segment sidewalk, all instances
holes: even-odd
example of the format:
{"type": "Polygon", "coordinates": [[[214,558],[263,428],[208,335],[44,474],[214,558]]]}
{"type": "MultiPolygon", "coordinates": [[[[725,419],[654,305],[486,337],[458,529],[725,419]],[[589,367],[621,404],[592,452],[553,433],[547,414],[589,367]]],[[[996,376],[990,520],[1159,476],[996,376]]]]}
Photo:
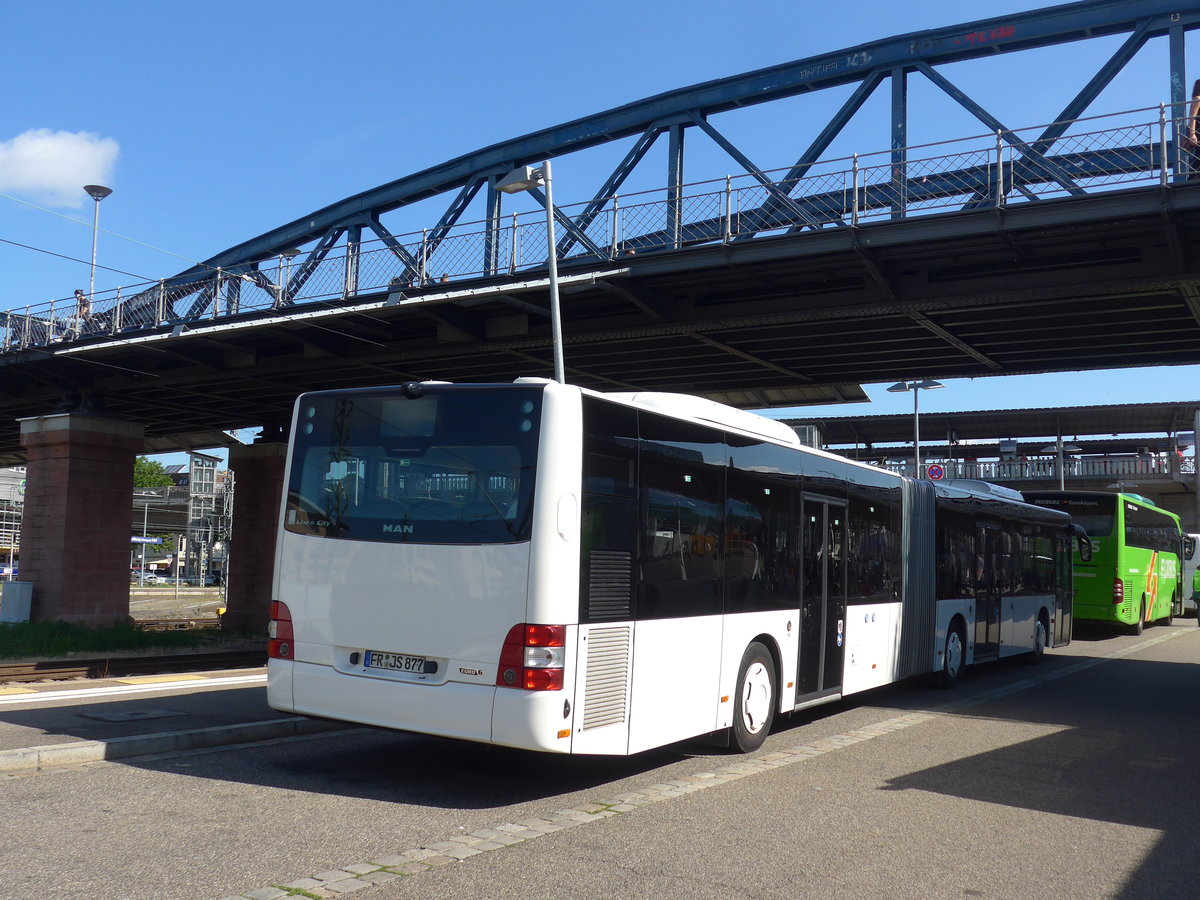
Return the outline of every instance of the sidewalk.
{"type": "Polygon", "coordinates": [[[49,683],[0,685],[0,775],[31,772],[57,766],[228,745],[347,728],[345,723],[309,719],[277,712],[266,706],[266,669],[260,668],[49,683]]]}

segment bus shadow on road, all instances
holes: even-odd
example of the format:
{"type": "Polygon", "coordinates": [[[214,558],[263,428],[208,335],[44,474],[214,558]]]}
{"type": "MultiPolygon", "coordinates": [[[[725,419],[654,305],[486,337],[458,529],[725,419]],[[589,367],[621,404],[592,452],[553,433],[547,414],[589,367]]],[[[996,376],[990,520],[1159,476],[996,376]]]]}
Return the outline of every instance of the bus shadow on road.
{"type": "MultiPolygon", "coordinates": [[[[1200,842],[1200,822],[1191,799],[1200,794],[1200,720],[1195,714],[1195,699],[1200,693],[1200,667],[1192,663],[1115,659],[1058,682],[1058,687],[1036,687],[952,713],[968,719],[978,719],[980,729],[997,724],[1013,733],[1018,724],[1052,732],[975,755],[959,758],[888,780],[886,790],[923,791],[1004,807],[1158,832],[1161,836],[1144,858],[1138,858],[1145,838],[1128,832],[1115,840],[1112,828],[1038,823],[1030,831],[1045,834],[1058,829],[1064,846],[1087,866],[1105,860],[1114,868],[1124,865],[1128,870],[1121,890],[1103,895],[1133,899],[1196,896],[1194,851],[1200,842]]],[[[1048,860],[1061,852],[1045,845],[1048,860]]],[[[948,738],[946,756],[954,753],[948,738]]]]}
{"type": "Polygon", "coordinates": [[[603,797],[612,797],[624,779],[638,779],[645,774],[688,758],[699,746],[674,746],[627,757],[564,756],[378,729],[349,726],[346,731],[328,733],[298,741],[283,741],[251,747],[226,747],[220,752],[206,752],[177,757],[126,759],[121,764],[165,772],[180,772],[181,762],[188,777],[244,782],[255,786],[441,809],[493,809],[588,791],[587,801],[598,799],[592,790],[603,787],[603,797]]]}

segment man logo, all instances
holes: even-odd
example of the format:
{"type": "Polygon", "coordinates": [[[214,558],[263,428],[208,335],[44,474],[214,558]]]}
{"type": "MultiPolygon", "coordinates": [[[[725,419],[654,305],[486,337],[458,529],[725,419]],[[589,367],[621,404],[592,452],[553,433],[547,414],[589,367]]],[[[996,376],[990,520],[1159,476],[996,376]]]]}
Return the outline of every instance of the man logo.
{"type": "Polygon", "coordinates": [[[395,524],[389,523],[382,526],[383,533],[388,534],[394,533],[401,534],[409,534],[414,533],[414,526],[410,524],[395,524]]]}

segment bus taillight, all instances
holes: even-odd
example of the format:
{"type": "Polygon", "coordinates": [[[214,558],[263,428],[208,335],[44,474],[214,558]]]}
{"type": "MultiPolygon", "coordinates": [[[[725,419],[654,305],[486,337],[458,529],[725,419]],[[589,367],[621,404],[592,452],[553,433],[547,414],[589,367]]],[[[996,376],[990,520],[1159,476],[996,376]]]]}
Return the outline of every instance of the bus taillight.
{"type": "Polygon", "coordinates": [[[532,691],[559,690],[563,689],[563,679],[565,659],[565,626],[518,624],[510,630],[505,640],[500,657],[496,682],[497,686],[512,687],[532,691]]]}
{"type": "Polygon", "coordinates": [[[268,658],[288,660],[293,659],[294,632],[290,611],[284,603],[276,601],[271,603],[270,610],[271,621],[268,626],[268,658]]]}
{"type": "Polygon", "coordinates": [[[1124,601],[1124,584],[1122,578],[1115,578],[1113,585],[1113,594],[1112,601],[1113,605],[1121,605],[1124,601]]]}

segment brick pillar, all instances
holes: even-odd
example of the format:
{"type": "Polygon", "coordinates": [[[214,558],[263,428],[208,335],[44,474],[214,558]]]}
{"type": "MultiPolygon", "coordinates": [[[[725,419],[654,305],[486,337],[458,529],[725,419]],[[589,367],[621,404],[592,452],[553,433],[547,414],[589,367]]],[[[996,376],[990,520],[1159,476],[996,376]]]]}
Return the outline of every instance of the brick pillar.
{"type": "Polygon", "coordinates": [[[66,413],[20,419],[21,442],[27,452],[26,492],[21,545],[20,580],[34,583],[31,617],[35,622],[59,619],[97,626],[127,621],[129,611],[129,565],[133,516],[132,501],[134,461],[144,445],[144,429],[142,425],[95,416],[66,413]]]}
{"type": "Polygon", "coordinates": [[[222,619],[222,630],[236,632],[265,632],[269,619],[269,609],[287,449],[286,444],[271,442],[231,448],[228,467],[234,476],[234,495],[232,530],[227,567],[227,610],[222,619]]]}

